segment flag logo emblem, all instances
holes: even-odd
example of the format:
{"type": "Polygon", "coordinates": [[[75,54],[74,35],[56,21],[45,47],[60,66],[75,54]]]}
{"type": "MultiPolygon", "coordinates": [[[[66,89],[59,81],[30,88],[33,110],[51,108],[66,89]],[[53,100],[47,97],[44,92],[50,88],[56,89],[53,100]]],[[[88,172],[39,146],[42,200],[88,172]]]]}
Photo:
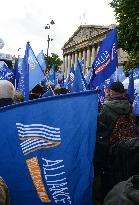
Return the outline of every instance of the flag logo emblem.
{"type": "Polygon", "coordinates": [[[17,128],[18,130],[19,140],[21,141],[20,145],[24,155],[28,155],[28,154],[37,150],[51,148],[57,146],[61,144],[60,129],[60,128],[51,127],[46,125],[40,124],[35,124],[25,125],[21,123],[16,123],[17,128]]]}

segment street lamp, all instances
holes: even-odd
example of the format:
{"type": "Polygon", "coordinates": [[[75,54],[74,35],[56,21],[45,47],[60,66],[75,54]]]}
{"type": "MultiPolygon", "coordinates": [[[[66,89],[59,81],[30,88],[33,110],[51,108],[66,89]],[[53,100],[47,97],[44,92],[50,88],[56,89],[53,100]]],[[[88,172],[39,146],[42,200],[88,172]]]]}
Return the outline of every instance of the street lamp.
{"type": "MultiPolygon", "coordinates": [[[[48,57],[48,53],[49,49],[50,41],[53,41],[52,37],[51,39],[48,33],[47,42],[47,59],[48,57]]],[[[48,23],[45,27],[45,29],[50,29],[52,24],[53,25],[56,23],[52,20],[51,20],[49,25],[48,23]]]]}

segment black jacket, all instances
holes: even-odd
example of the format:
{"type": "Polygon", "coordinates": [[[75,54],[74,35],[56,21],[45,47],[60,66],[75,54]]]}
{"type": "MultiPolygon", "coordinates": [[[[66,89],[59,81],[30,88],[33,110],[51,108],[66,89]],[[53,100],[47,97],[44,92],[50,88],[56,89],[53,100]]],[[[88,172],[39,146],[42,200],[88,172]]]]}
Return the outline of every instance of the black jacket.
{"type": "Polygon", "coordinates": [[[130,177],[127,181],[123,181],[119,183],[115,186],[113,188],[107,195],[104,201],[104,204],[102,205],[139,205],[139,175],[137,175],[130,177]]]}
{"type": "Polygon", "coordinates": [[[4,98],[0,99],[0,107],[2,107],[13,104],[14,103],[12,99],[10,98],[4,98]]]}

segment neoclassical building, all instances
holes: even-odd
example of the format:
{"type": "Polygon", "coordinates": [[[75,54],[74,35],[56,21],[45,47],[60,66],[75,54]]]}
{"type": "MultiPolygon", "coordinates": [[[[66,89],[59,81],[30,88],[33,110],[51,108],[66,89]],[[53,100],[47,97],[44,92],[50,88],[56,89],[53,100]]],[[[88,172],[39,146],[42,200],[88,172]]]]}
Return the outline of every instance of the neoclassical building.
{"type": "MultiPolygon", "coordinates": [[[[86,72],[85,69],[86,68],[90,67],[95,58],[98,51],[100,45],[104,38],[106,37],[107,33],[111,31],[114,26],[112,25],[108,26],[90,25],[82,25],[78,27],[78,28],[74,33],[64,45],[62,49],[63,51],[63,71],[65,74],[66,77],[69,72],[70,68],[73,63],[76,69],[77,58],[78,59],[84,59],[84,72],[86,72]]],[[[122,49],[118,49],[118,65],[121,66],[126,62],[127,58],[127,54],[122,49]]]]}

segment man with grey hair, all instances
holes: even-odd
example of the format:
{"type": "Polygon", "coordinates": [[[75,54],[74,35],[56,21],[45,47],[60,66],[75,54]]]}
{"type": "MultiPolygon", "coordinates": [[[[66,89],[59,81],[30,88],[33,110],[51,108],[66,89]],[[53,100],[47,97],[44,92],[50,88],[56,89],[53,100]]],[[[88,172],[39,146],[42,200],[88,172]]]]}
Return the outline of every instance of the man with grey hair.
{"type": "Polygon", "coordinates": [[[13,104],[13,101],[15,93],[15,89],[12,83],[7,80],[0,80],[0,107],[1,107],[13,104]]]}

